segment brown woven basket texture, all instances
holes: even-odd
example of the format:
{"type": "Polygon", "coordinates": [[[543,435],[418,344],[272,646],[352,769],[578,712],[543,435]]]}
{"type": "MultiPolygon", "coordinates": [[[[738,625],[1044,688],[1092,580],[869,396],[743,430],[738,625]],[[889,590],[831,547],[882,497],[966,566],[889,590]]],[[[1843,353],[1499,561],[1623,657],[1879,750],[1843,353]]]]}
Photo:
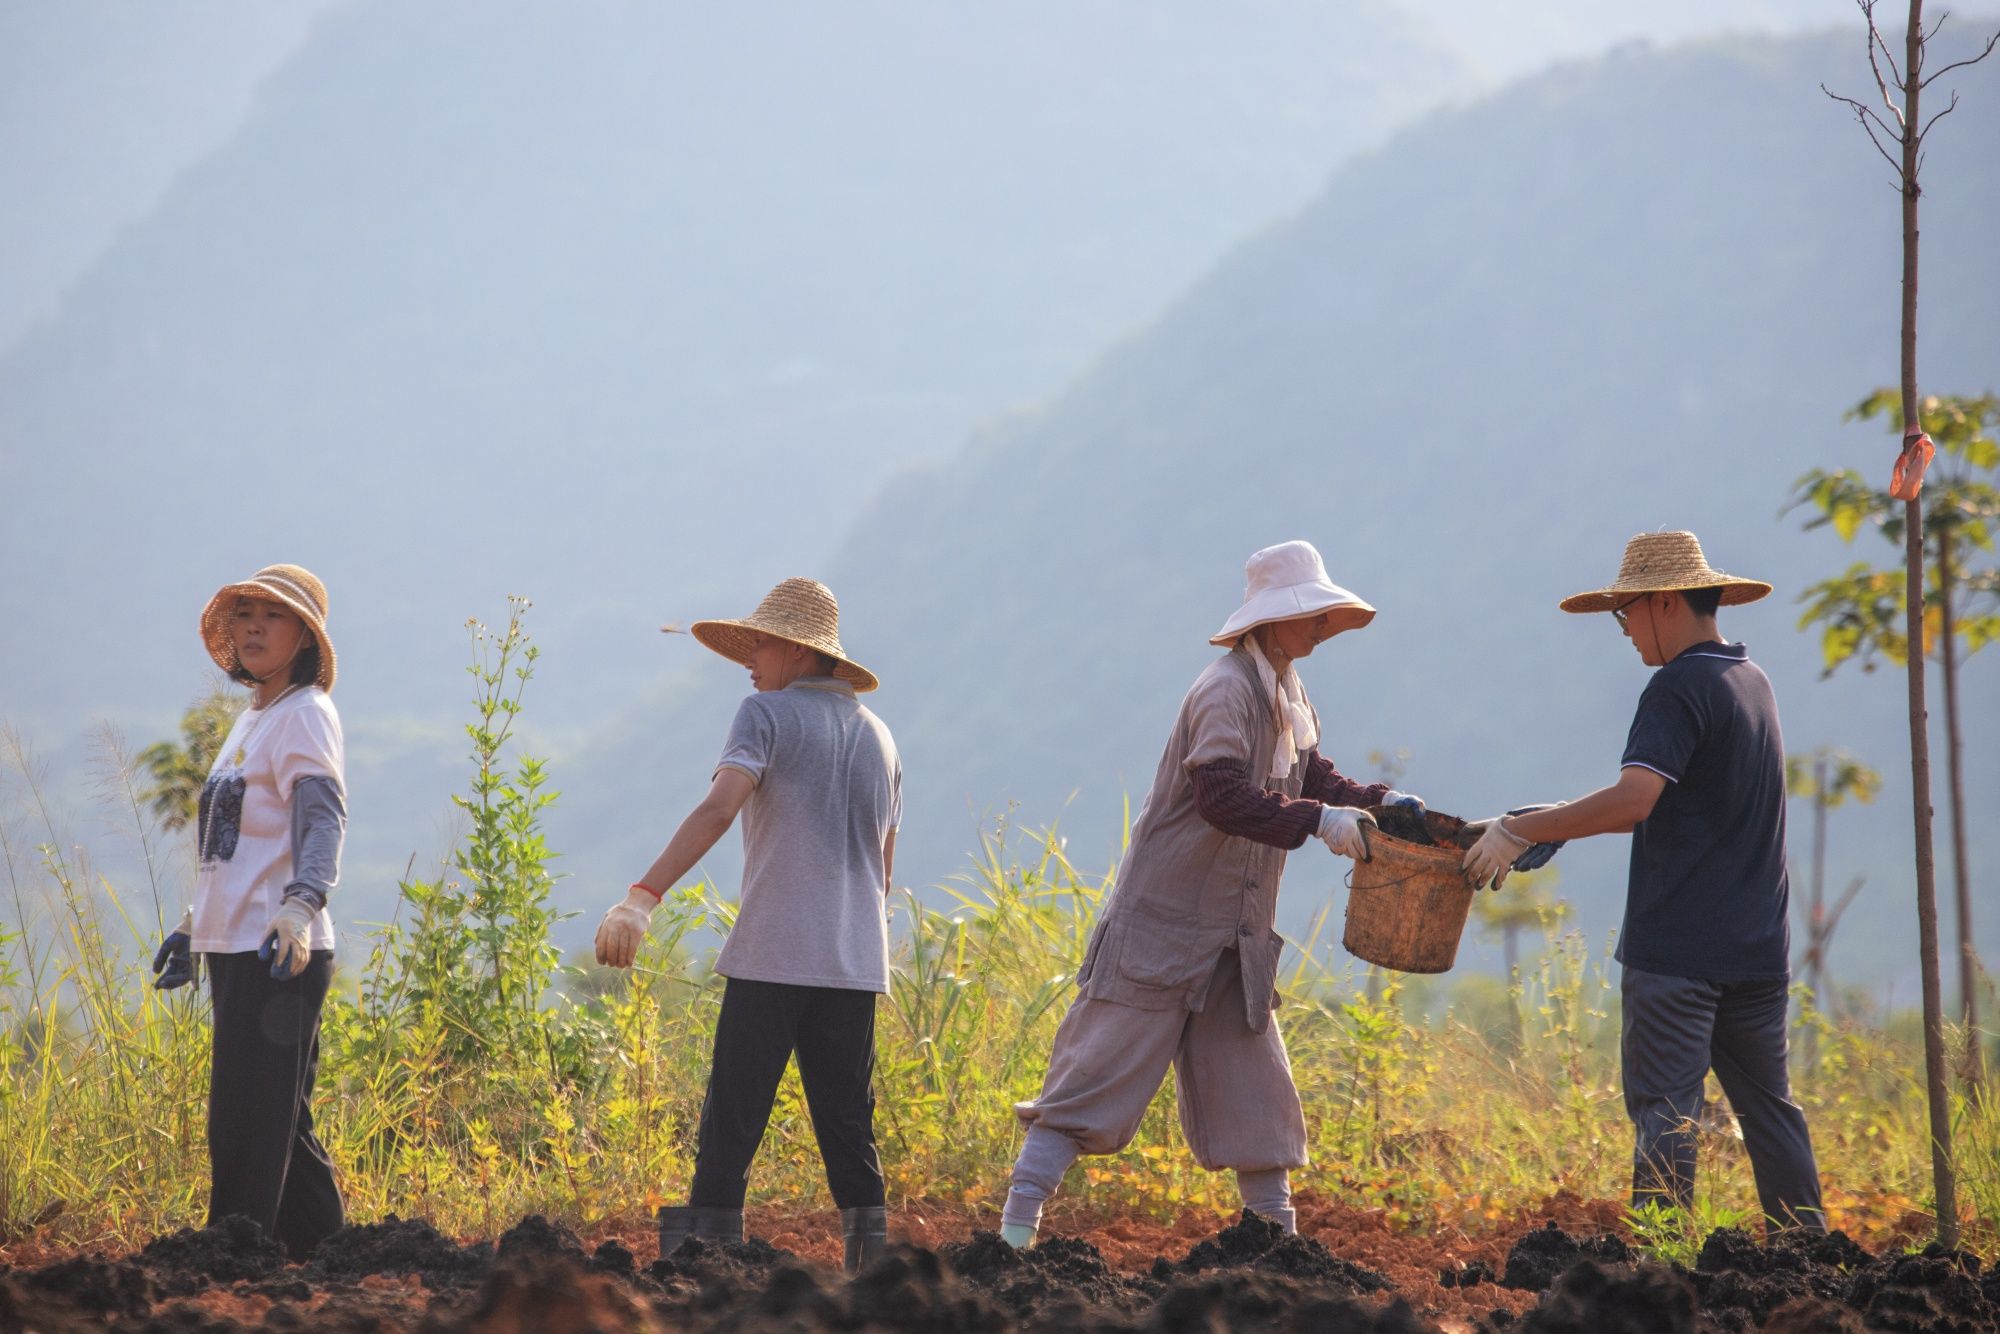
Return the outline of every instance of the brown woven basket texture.
{"type": "MultiPolygon", "coordinates": [[[[1442,812],[1426,813],[1426,831],[1435,845],[1429,846],[1379,830],[1370,832],[1371,859],[1355,863],[1351,874],[1343,943],[1348,952],[1370,963],[1404,972],[1426,974],[1444,973],[1453,967],[1474,893],[1461,871],[1463,821],[1442,812]]],[[[1389,828],[1408,827],[1411,813],[1397,808],[1375,807],[1370,813],[1389,828]]]]}

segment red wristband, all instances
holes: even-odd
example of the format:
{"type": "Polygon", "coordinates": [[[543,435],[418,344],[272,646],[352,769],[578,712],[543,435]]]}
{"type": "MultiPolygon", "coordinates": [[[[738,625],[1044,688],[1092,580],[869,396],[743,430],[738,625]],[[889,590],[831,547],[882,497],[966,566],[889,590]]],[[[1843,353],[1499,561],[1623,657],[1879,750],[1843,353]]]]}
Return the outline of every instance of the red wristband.
{"type": "Polygon", "coordinates": [[[663,892],[652,889],[650,886],[640,882],[635,882],[628,888],[640,890],[655,897],[656,902],[663,901],[663,892]]]}

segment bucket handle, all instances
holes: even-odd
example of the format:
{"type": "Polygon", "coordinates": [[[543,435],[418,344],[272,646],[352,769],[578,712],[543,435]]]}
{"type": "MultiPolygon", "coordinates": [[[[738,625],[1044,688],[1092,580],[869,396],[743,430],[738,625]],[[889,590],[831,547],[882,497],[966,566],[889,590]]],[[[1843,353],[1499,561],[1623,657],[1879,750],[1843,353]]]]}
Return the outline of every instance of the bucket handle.
{"type": "MultiPolygon", "coordinates": [[[[1388,889],[1418,878],[1427,873],[1420,870],[1411,874],[1388,881],[1378,883],[1370,888],[1388,889]]],[[[1344,887],[1353,890],[1352,878],[1353,870],[1352,864],[1344,875],[1343,880],[1344,887]]]]}

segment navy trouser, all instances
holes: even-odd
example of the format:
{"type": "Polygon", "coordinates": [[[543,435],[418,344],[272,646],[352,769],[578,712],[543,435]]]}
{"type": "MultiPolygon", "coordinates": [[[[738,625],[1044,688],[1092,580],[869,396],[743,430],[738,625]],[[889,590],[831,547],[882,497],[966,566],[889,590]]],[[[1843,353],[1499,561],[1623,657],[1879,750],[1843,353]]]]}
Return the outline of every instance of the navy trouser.
{"type": "Polygon", "coordinates": [[[1656,1200],[1686,1209],[1692,1207],[1697,1150],[1695,1126],[1702,1112],[1704,1076],[1713,1068],[1742,1129],[1762,1208],[1771,1226],[1825,1230],[1819,1179],[1804,1112],[1790,1097],[1787,1064],[1788,984],[1782,980],[1723,982],[1650,973],[1627,966],[1622,972],[1623,1026],[1621,1045],[1625,1102],[1636,1132],[1632,1196],[1635,1207],[1656,1200]]]}
{"type": "Polygon", "coordinates": [[[213,1042],[208,1124],[212,1177],[208,1226],[232,1214],[250,1217],[283,1244],[294,1259],[308,1259],[321,1241],[344,1224],[344,1209],[330,1160],[314,1135],[310,1101],[316,1076],[320,1014],[333,972],[333,951],[315,950],[300,975],[284,981],[271,978],[268,963],[253,952],[206,955],[213,1001],[213,1042]]]}
{"type": "Polygon", "coordinates": [[[877,994],[869,991],[783,984],[731,978],[726,981],[707,1092],[701,1113],[690,1205],[714,1208],[742,1208],[749,1170],[764,1133],[784,1069],[796,1052],[801,1081],[833,1198],[840,1209],[883,1206],[886,1196],[873,1133],[874,1028],[877,994]]]}

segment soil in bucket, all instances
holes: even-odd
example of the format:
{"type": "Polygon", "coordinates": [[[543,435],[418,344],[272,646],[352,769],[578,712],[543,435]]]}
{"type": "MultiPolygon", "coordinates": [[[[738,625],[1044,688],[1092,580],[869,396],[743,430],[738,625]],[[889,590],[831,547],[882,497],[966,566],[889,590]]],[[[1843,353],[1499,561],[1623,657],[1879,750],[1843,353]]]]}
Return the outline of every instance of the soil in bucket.
{"type": "Polygon", "coordinates": [[[1375,806],[1370,811],[1382,833],[1403,841],[1427,847],[1455,847],[1468,850],[1477,842],[1478,834],[1464,821],[1444,813],[1428,811],[1420,815],[1404,806],[1375,806]]]}

